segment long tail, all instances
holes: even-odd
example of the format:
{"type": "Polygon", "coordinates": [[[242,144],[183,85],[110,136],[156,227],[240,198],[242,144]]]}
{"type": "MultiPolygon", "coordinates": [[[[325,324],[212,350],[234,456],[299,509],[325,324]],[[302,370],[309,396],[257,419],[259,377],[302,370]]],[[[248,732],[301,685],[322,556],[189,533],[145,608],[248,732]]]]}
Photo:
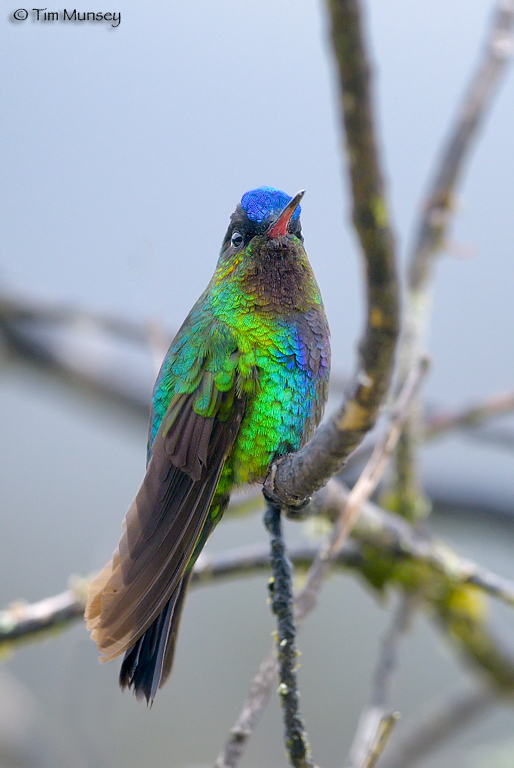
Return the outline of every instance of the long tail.
{"type": "MultiPolygon", "coordinates": [[[[138,699],[152,700],[170,671],[179,621],[191,568],[228,501],[228,496],[215,494],[228,455],[234,443],[244,412],[245,398],[236,398],[234,391],[218,393],[219,407],[224,406],[223,420],[216,415],[204,417],[195,413],[194,406],[200,396],[196,392],[190,395],[179,395],[168,411],[152,445],[152,454],[143,483],[126,515],[121,540],[111,560],[94,579],[89,590],[85,614],[87,626],[104,662],[126,653],[120,677],[121,687],[133,688],[138,699]]],[[[200,397],[206,398],[209,390],[203,388],[200,397]]],[[[212,373],[206,372],[207,379],[214,381],[212,373]]]]}
{"type": "Polygon", "coordinates": [[[189,572],[180,581],[164,609],[145,632],[125,654],[120,672],[119,681],[122,689],[128,688],[133,690],[138,700],[146,699],[147,704],[152,704],[157,691],[165,682],[171,672],[178,630],[186,592],[190,577],[189,572]]]}

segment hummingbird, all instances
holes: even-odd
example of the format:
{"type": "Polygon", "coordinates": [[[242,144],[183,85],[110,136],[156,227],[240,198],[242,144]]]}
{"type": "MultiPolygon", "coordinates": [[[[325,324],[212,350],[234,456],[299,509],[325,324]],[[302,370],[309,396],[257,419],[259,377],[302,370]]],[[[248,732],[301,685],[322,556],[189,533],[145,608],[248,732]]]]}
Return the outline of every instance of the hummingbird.
{"type": "Polygon", "coordinates": [[[85,617],[103,662],[124,654],[119,681],[122,689],[128,688],[150,705],[171,672],[180,618],[194,563],[226,508],[231,490],[246,483],[263,482],[272,461],[305,445],[321,418],[327,401],[330,363],[329,330],[320,291],[305,250],[300,218],[302,191],[292,197],[277,188],[261,187],[244,194],[231,217],[213,277],[171,343],[154,386],[150,419],[146,475],[124,521],[121,540],[112,558],[90,585],[85,617]]]}

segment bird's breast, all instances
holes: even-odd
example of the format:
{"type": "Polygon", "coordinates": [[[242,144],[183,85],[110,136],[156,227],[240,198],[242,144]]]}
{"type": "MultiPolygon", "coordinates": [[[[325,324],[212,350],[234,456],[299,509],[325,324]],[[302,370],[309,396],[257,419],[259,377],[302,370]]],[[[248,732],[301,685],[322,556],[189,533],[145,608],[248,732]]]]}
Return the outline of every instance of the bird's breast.
{"type": "Polygon", "coordinates": [[[273,457],[297,450],[306,442],[321,419],[328,392],[330,357],[328,330],[323,310],[312,309],[306,313],[293,318],[289,317],[274,318],[274,322],[264,323],[255,315],[248,320],[246,331],[237,341],[240,350],[239,371],[243,379],[252,382],[252,393],[248,400],[244,418],[231,457],[234,482],[239,484],[263,479],[273,457]]]}

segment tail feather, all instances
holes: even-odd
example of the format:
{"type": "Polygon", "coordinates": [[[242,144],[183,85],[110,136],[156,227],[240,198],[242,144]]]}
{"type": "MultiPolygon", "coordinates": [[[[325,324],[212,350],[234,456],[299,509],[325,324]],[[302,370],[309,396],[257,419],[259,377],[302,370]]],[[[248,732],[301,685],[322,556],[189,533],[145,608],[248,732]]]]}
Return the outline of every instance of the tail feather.
{"type": "MultiPolygon", "coordinates": [[[[171,407],[171,417],[166,416],[152,444],[152,454],[143,483],[125,518],[121,540],[112,559],[91,584],[86,609],[87,625],[99,649],[103,662],[125,653],[120,675],[120,686],[134,689],[137,698],[151,703],[171,670],[179,622],[191,569],[210,532],[221,515],[228,497],[215,494],[226,460],[234,443],[244,414],[245,396],[236,397],[234,391],[217,393],[218,409],[224,406],[223,419],[216,411],[210,416],[201,416],[193,409],[200,395],[196,392],[180,398],[181,407],[177,413],[171,407]]],[[[205,376],[214,378],[206,371],[205,376]]]]}
{"type": "Polygon", "coordinates": [[[122,689],[128,688],[133,690],[138,700],[146,699],[147,704],[152,704],[158,689],[163,685],[171,671],[181,615],[190,575],[188,574],[181,579],[164,609],[145,632],[125,654],[120,672],[119,681],[122,689]]]}

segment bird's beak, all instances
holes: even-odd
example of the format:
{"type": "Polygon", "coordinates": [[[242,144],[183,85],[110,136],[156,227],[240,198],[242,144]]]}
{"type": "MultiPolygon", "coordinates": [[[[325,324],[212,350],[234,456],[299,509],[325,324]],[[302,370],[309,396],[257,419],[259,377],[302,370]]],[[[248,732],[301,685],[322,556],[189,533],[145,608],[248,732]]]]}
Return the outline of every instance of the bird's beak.
{"type": "Polygon", "coordinates": [[[289,222],[306,191],[304,190],[299,191],[285,207],[280,214],[277,220],[272,225],[269,231],[266,233],[268,237],[273,238],[286,235],[287,233],[289,222]]]}

